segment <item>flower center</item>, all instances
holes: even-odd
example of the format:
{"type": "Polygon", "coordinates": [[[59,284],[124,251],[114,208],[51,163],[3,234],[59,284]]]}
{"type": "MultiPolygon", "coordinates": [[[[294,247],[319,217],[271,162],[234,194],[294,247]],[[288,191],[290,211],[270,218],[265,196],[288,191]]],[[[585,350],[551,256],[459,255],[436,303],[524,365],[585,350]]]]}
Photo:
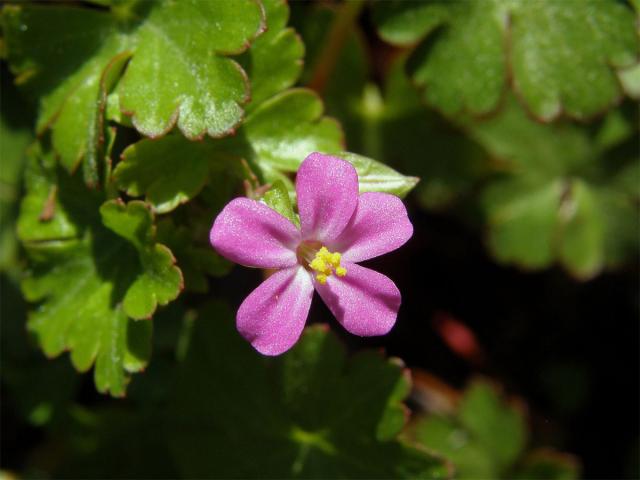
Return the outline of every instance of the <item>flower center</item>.
{"type": "Polygon", "coordinates": [[[341,255],[339,252],[331,252],[319,242],[310,242],[306,241],[301,243],[297,251],[298,261],[308,270],[312,270],[316,272],[316,280],[323,285],[327,283],[327,278],[334,273],[340,277],[346,276],[348,270],[340,265],[341,255]]]}

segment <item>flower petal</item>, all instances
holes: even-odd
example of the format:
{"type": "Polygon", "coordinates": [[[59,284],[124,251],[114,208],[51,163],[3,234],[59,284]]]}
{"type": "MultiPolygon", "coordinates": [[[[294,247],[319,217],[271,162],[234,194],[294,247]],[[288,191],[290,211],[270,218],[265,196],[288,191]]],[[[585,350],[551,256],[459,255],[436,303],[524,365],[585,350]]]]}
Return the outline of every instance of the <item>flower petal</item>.
{"type": "Polygon", "coordinates": [[[409,220],[405,206],[399,198],[393,195],[377,192],[370,192],[360,195],[358,205],[354,214],[349,223],[337,239],[330,243],[331,250],[340,252],[344,261],[359,262],[376,257],[394,250],[406,243],[413,233],[413,226],[409,220]]]}
{"type": "Polygon", "coordinates": [[[335,157],[318,153],[312,153],[303,162],[298,171],[296,179],[296,189],[303,239],[324,242],[332,239],[339,235],[348,223],[356,207],[358,199],[358,177],[355,169],[350,163],[335,157]]]}
{"type": "Polygon", "coordinates": [[[298,340],[305,324],[313,295],[313,285],[309,273],[301,267],[294,267],[276,272],[255,289],[242,303],[237,314],[237,327],[242,336],[249,341],[256,350],[265,355],[278,355],[290,349],[298,340]]]}
{"type": "Polygon", "coordinates": [[[264,268],[278,268],[291,267],[297,263],[295,250],[300,240],[300,232],[290,221],[266,205],[247,198],[236,198],[230,202],[216,218],[210,233],[210,240],[212,245],[221,255],[234,262],[246,266],[264,268]]]}
{"type": "Polygon", "coordinates": [[[361,336],[373,336],[386,334],[394,325],[401,302],[401,294],[393,282],[387,277],[377,272],[353,263],[343,263],[348,272],[345,277],[330,276],[324,285],[314,280],[315,288],[336,318],[350,333],[361,336]]]}

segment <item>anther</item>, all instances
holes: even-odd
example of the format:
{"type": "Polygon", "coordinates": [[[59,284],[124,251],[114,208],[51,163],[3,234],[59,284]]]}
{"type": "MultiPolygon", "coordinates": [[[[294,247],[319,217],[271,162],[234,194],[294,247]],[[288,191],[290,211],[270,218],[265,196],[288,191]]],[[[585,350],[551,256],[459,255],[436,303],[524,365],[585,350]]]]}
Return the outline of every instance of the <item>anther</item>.
{"type": "Polygon", "coordinates": [[[318,250],[316,251],[315,256],[308,264],[309,267],[316,272],[316,280],[321,284],[326,284],[328,277],[330,277],[334,271],[337,276],[342,277],[346,276],[348,270],[340,265],[341,255],[339,252],[330,252],[324,245],[318,250]]]}

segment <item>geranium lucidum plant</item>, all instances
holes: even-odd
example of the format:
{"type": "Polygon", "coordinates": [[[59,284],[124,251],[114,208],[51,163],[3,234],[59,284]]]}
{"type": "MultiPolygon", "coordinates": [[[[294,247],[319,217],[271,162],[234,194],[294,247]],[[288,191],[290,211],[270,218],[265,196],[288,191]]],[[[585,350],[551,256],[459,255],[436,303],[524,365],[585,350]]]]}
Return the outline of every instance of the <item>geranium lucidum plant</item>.
{"type": "Polygon", "coordinates": [[[299,338],[304,326],[315,289],[344,328],[357,336],[385,335],[394,325],[401,302],[400,292],[390,278],[356,263],[396,250],[412,236],[413,229],[402,201],[393,195],[376,192],[360,193],[356,169],[347,161],[314,152],[304,160],[296,176],[296,191],[301,228],[265,204],[248,198],[238,198],[231,201],[216,218],[210,233],[211,244],[220,254],[237,263],[251,267],[279,269],[245,299],[237,312],[237,327],[241,334],[260,352],[267,355],[278,355],[292,347],[299,338]]]}

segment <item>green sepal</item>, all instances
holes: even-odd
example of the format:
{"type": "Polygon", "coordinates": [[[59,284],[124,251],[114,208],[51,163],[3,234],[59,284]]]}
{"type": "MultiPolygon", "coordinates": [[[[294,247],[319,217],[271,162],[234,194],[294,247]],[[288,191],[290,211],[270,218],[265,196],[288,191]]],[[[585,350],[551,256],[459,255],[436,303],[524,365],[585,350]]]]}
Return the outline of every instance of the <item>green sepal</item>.
{"type": "Polygon", "coordinates": [[[392,194],[397,196],[403,198],[417,185],[420,179],[416,177],[405,176],[385,164],[364,156],[347,152],[342,152],[335,155],[350,162],[355,168],[358,174],[359,186],[360,193],[369,192],[380,192],[392,194]]]}
{"type": "Polygon", "coordinates": [[[283,181],[278,180],[273,183],[271,187],[264,195],[262,199],[267,205],[289,220],[294,224],[299,227],[299,220],[294,211],[289,193],[283,181]]]}

